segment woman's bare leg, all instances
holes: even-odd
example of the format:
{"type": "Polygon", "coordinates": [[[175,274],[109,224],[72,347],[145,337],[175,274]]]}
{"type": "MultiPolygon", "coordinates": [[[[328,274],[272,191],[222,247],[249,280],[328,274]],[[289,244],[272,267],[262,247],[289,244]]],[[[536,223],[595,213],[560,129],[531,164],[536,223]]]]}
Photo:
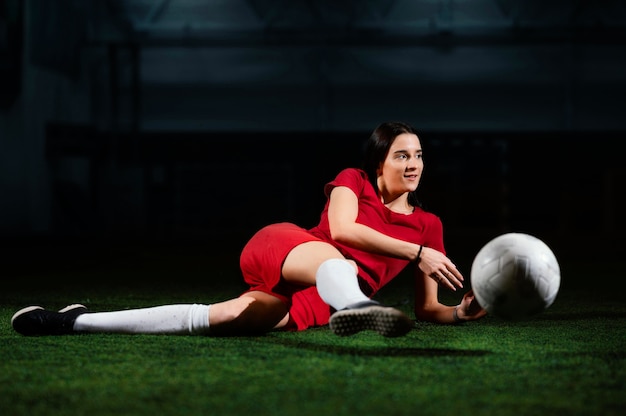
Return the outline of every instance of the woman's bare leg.
{"type": "MultiPolygon", "coordinates": [[[[293,249],[287,256],[283,264],[282,273],[285,280],[294,283],[312,285],[316,285],[316,274],[321,264],[330,259],[339,259],[346,260],[343,256],[336,248],[326,242],[316,241],[311,241],[299,245],[293,249]]],[[[351,260],[347,260],[354,268],[355,276],[357,271],[356,264],[351,260]]]]}
{"type": "Polygon", "coordinates": [[[328,304],[337,310],[344,309],[348,306],[370,301],[368,297],[363,293],[359,285],[356,265],[353,261],[345,259],[337,249],[326,242],[314,241],[299,245],[290,252],[283,265],[283,277],[288,281],[300,284],[316,285],[321,298],[328,304]]]}

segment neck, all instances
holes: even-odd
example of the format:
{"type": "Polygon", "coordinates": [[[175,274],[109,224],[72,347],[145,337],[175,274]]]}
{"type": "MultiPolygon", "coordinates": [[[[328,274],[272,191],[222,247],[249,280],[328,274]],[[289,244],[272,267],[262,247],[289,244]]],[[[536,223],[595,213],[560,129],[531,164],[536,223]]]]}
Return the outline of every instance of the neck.
{"type": "Polygon", "coordinates": [[[381,195],[381,200],[384,205],[390,210],[394,212],[407,214],[413,212],[414,207],[408,203],[408,193],[404,193],[400,195],[395,197],[385,197],[381,195]]]}

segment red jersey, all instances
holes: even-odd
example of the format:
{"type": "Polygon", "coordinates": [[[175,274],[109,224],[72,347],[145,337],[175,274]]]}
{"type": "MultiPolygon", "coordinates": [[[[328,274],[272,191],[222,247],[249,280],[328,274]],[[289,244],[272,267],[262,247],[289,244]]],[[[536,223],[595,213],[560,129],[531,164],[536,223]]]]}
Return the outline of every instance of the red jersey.
{"type": "MultiPolygon", "coordinates": [[[[412,214],[402,214],[391,211],[383,204],[363,170],[352,168],[347,168],[340,172],[333,181],[327,184],[323,190],[328,198],[333,188],[339,186],[349,187],[358,197],[358,211],[357,222],[394,238],[422,245],[439,251],[445,254],[443,239],[443,229],[441,220],[435,215],[416,206],[412,214]]],[[[395,277],[409,264],[408,260],[400,259],[376,254],[340,244],[331,239],[328,218],[328,199],[318,225],[308,230],[315,236],[333,245],[348,259],[354,260],[359,268],[358,276],[371,287],[372,292],[367,295],[372,296],[385,285],[395,277]]]]}

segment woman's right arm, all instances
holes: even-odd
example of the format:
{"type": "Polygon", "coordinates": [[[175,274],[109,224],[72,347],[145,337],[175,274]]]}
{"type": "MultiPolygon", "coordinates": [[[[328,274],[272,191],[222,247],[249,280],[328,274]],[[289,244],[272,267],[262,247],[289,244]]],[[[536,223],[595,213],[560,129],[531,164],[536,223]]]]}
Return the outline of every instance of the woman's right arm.
{"type": "MultiPolygon", "coordinates": [[[[355,193],[348,187],[338,186],[331,191],[328,212],[328,217],[331,237],[334,241],[365,251],[387,256],[405,259],[411,261],[415,261],[420,253],[420,245],[388,236],[356,221],[358,214],[358,199],[355,193]]],[[[442,253],[436,250],[424,247],[421,252],[419,267],[426,275],[434,279],[453,290],[462,286],[463,277],[454,264],[442,253]]]]}
{"type": "Polygon", "coordinates": [[[420,248],[418,244],[400,240],[386,235],[365,225],[356,222],[358,214],[358,198],[350,188],[342,186],[336,186],[330,193],[328,216],[331,238],[340,243],[362,250],[378,254],[405,259],[412,261],[416,259],[420,248]]]}

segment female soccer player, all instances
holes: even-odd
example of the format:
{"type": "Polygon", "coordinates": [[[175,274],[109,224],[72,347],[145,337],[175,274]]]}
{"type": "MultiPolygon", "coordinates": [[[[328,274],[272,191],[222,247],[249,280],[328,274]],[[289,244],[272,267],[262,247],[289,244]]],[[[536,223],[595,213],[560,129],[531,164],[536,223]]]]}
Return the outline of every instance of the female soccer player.
{"type": "Polygon", "coordinates": [[[374,129],[367,143],[363,169],[346,168],[324,187],[327,200],[318,225],[308,230],[291,223],[272,224],[258,231],[245,246],[240,256],[240,268],[249,289],[236,298],[212,304],[178,304],[119,311],[90,313],[84,305],[73,304],[55,313],[34,305],[18,311],[12,318],[13,329],[24,335],[55,335],[81,333],[182,334],[230,335],[257,334],[273,330],[299,330],[327,324],[336,335],[344,336],[371,329],[387,337],[403,336],[414,327],[414,322],[400,310],[379,304],[370,298],[409,265],[415,272],[415,315],[418,320],[447,324],[478,319],[487,314],[476,301],[471,290],[465,293],[459,305],[447,306],[438,301],[438,287],[456,290],[463,287],[464,277],[445,254],[442,223],[438,217],[421,209],[416,193],[424,166],[420,139],[412,126],[399,122],[386,122],[374,129]]]}

